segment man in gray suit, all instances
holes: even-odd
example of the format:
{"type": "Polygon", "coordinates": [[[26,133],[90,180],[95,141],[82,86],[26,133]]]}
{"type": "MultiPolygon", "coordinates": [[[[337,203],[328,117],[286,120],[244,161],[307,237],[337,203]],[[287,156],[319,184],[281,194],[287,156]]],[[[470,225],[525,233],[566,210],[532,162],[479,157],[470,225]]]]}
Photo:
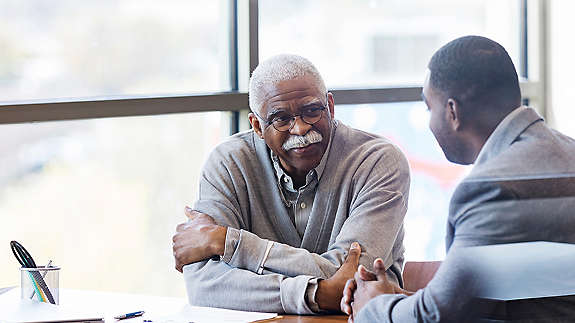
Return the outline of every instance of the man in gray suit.
{"type": "Polygon", "coordinates": [[[361,266],[353,279],[347,282],[340,308],[358,322],[456,322],[469,320],[473,314],[471,300],[481,282],[464,259],[464,247],[540,240],[575,243],[575,140],[547,127],[535,110],[521,105],[521,95],[516,71],[508,54],[502,46],[486,37],[466,36],[455,40],[445,45],[434,54],[429,64],[422,96],[431,114],[430,128],[449,161],[460,164],[475,164],[470,174],[458,185],[451,199],[446,240],[447,257],[429,285],[412,295],[386,280],[380,259],[375,261],[373,273],[361,266]]]}

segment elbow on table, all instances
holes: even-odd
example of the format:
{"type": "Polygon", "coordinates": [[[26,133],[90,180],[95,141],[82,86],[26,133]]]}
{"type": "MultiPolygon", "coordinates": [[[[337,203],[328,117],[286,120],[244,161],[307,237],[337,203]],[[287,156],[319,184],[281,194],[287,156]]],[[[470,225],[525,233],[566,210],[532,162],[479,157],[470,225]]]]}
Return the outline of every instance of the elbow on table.
{"type": "Polygon", "coordinates": [[[207,262],[200,262],[198,263],[190,264],[183,267],[183,275],[187,293],[189,305],[198,306],[218,307],[218,304],[214,304],[213,294],[218,292],[217,287],[213,286],[213,281],[204,277],[205,273],[203,269],[207,266],[207,262]]]}

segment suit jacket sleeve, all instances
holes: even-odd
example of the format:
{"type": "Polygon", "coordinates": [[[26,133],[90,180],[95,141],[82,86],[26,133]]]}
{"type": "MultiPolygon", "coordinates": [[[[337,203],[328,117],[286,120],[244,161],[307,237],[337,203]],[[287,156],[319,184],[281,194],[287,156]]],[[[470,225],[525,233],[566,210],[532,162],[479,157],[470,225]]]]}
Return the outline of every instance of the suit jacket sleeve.
{"type": "Polygon", "coordinates": [[[465,259],[465,249],[461,248],[451,250],[433,278],[426,288],[419,290],[412,296],[388,294],[379,296],[371,300],[359,313],[355,314],[355,323],[378,322],[399,322],[403,323],[416,322],[464,322],[471,321],[477,317],[472,307],[472,296],[476,294],[480,281],[477,272],[467,267],[470,259],[465,259]]]}
{"type": "Polygon", "coordinates": [[[446,241],[446,248],[461,247],[494,244],[512,241],[520,241],[520,237],[511,236],[519,224],[514,221],[517,214],[523,214],[529,210],[519,208],[518,199],[508,181],[481,179],[468,179],[459,184],[451,198],[446,241]]]}

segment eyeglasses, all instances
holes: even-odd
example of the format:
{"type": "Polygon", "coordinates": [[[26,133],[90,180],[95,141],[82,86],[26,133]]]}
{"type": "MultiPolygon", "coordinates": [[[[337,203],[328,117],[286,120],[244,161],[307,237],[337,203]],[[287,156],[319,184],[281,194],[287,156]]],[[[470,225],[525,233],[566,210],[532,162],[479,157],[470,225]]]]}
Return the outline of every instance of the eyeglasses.
{"type": "MultiPolygon", "coordinates": [[[[269,125],[271,124],[277,131],[282,132],[286,132],[292,129],[295,123],[296,117],[300,117],[302,121],[310,125],[312,125],[320,121],[322,117],[323,111],[327,108],[324,106],[314,105],[306,107],[298,114],[293,114],[281,113],[274,116],[274,118],[269,121],[264,121],[269,125]]],[[[254,111],[254,113],[262,120],[266,120],[259,115],[259,114],[254,111]]]]}

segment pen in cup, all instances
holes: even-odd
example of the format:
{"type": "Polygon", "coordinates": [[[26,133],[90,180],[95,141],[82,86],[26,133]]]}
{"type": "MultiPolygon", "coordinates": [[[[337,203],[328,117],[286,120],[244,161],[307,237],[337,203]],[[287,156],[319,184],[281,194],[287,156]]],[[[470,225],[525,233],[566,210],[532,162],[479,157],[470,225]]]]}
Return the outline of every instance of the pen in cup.
{"type": "MultiPolygon", "coordinates": [[[[35,295],[36,291],[34,289],[30,297],[28,298],[32,299],[35,295]]],[[[45,278],[48,272],[49,271],[44,271],[42,275],[42,278],[45,278]]],[[[46,268],[51,267],[52,261],[53,260],[50,260],[46,267],[46,268]]]]}
{"type": "Polygon", "coordinates": [[[142,311],[136,311],[138,312],[134,312],[120,315],[113,317],[117,320],[129,319],[135,317],[141,316],[146,312],[142,311]]]}

